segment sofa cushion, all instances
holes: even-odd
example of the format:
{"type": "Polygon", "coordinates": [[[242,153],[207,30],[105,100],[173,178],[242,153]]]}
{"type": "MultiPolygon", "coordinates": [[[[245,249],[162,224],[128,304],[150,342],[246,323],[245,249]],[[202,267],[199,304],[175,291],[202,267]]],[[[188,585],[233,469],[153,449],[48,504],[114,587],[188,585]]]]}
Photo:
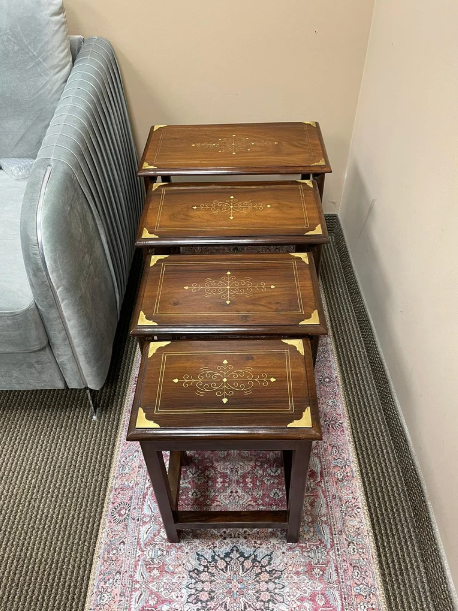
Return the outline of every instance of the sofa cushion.
{"type": "Polygon", "coordinates": [[[0,299],[0,353],[29,352],[41,349],[47,344],[47,335],[33,297],[29,284],[23,259],[20,238],[20,222],[22,202],[27,181],[17,181],[8,176],[4,171],[0,170],[0,299]]]}
{"type": "Polygon", "coordinates": [[[64,9],[61,0],[0,0],[0,154],[0,158],[35,158],[59,100],[72,67],[72,59],[64,9]]]}

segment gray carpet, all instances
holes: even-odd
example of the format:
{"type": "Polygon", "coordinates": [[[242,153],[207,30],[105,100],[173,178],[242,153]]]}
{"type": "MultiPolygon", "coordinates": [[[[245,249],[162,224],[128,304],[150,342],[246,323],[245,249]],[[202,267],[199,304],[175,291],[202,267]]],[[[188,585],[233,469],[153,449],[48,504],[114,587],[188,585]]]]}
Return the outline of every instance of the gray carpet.
{"type": "MultiPolygon", "coordinates": [[[[100,415],[94,423],[83,391],[0,392],[0,469],[0,611],[83,611],[97,537],[121,415],[136,344],[127,335],[138,276],[138,264],[133,273],[116,340],[112,365],[106,385],[100,394],[100,415]]],[[[323,251],[322,278],[356,447],[388,605],[390,611],[450,611],[454,609],[420,482],[394,402],[350,262],[339,223],[336,215],[327,215],[331,242],[323,251]]]]}
{"type": "Polygon", "coordinates": [[[140,257],[136,258],[114,345],[114,356],[106,384],[98,394],[99,412],[97,421],[92,421],[92,412],[84,390],[0,391],[0,611],[83,611],[94,552],[108,484],[111,464],[137,342],[127,336],[133,302],[136,294],[140,257]]]}

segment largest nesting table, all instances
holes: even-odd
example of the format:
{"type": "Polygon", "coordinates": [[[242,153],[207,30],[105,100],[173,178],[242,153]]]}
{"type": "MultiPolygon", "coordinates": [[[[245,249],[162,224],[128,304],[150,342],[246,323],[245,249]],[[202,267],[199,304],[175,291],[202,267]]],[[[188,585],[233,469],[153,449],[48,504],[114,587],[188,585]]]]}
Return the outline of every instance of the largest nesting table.
{"type": "Polygon", "coordinates": [[[168,540],[173,543],[179,541],[179,531],[186,529],[231,528],[286,528],[288,542],[298,541],[310,453],[313,440],[321,439],[321,435],[309,342],[301,339],[264,340],[185,341],[145,343],[127,439],[140,443],[168,540]],[[274,450],[282,452],[287,510],[217,511],[184,511],[179,509],[179,491],[182,465],[186,462],[186,450],[274,450]],[[162,451],[171,451],[168,472],[164,463],[162,451]]]}

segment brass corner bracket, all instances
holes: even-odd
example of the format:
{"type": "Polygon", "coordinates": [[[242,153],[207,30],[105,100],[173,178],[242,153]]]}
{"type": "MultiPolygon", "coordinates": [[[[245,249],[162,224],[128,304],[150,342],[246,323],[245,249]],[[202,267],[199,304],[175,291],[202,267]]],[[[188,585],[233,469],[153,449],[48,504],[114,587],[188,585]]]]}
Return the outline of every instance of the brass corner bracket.
{"type": "Polygon", "coordinates": [[[139,315],[138,321],[137,325],[142,326],[146,326],[157,325],[157,323],[146,318],[146,317],[143,311],[141,311],[139,315]]]}
{"type": "Polygon", "coordinates": [[[151,255],[150,266],[151,267],[157,263],[160,260],[168,257],[170,255],[153,255],[152,257],[151,255]]]}
{"type": "Polygon", "coordinates": [[[304,347],[302,339],[282,339],[281,341],[289,345],[296,347],[296,348],[300,354],[304,356],[304,347]]]}
{"type": "Polygon", "coordinates": [[[322,228],[321,224],[318,224],[315,229],[307,232],[303,235],[321,235],[322,233],[322,228]]]}
{"type": "Polygon", "coordinates": [[[160,342],[151,342],[149,346],[148,354],[148,358],[149,358],[159,349],[166,346],[172,342],[170,341],[164,341],[160,342]]]}
{"type": "Polygon", "coordinates": [[[304,411],[301,418],[293,421],[287,425],[287,428],[312,428],[311,410],[309,405],[304,411]]]}
{"type": "Polygon", "coordinates": [[[308,265],[309,264],[308,253],[288,253],[292,256],[300,258],[304,263],[308,265]]]}
{"type": "Polygon", "coordinates": [[[147,419],[144,411],[141,406],[140,408],[139,406],[138,411],[136,423],[136,428],[161,428],[158,424],[153,421],[147,419]]]}
{"type": "Polygon", "coordinates": [[[305,319],[299,323],[300,325],[311,324],[315,325],[316,324],[320,324],[318,310],[315,309],[312,313],[309,318],[305,319]]]}
{"type": "Polygon", "coordinates": [[[145,228],[144,227],[142,234],[142,238],[156,238],[160,237],[154,234],[149,233],[149,231],[145,228]]]}

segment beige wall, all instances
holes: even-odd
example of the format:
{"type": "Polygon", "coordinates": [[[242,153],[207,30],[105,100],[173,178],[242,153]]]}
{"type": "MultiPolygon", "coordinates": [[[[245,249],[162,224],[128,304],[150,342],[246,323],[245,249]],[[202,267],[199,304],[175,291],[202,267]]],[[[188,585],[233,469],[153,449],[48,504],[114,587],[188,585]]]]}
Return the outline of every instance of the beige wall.
{"type": "Polygon", "coordinates": [[[187,0],[154,1],[150,0],[64,0],[71,33],[104,36],[113,44],[121,66],[138,148],[142,150],[151,124],[318,120],[321,124],[334,172],[327,180],[325,208],[333,213],[338,209],[367,43],[373,0],[334,0],[331,5],[315,0],[200,0],[194,3],[187,0]]]}
{"type": "Polygon", "coordinates": [[[341,217],[354,263],[425,480],[455,583],[458,584],[458,171],[458,3],[454,0],[444,0],[439,5],[433,0],[376,0],[375,9],[341,209],[341,217]]]}

